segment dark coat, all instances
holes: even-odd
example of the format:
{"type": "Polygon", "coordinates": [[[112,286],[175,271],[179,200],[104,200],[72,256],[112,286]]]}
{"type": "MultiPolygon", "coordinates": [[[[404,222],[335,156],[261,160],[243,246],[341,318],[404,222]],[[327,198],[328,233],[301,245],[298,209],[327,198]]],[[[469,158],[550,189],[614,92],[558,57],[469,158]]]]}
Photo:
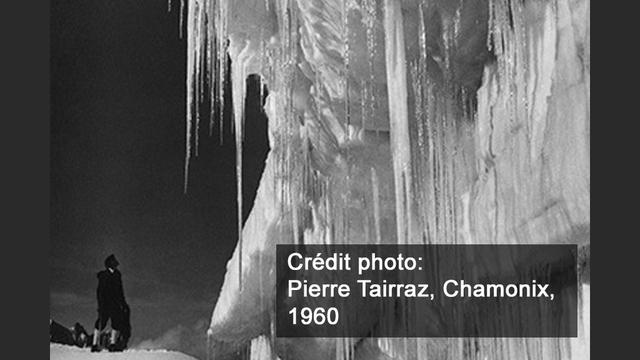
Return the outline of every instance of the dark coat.
{"type": "Polygon", "coordinates": [[[113,272],[106,270],[100,271],[97,275],[99,281],[97,291],[99,312],[105,312],[107,313],[124,311],[124,309],[127,305],[124,296],[121,274],[116,268],[113,272]]]}

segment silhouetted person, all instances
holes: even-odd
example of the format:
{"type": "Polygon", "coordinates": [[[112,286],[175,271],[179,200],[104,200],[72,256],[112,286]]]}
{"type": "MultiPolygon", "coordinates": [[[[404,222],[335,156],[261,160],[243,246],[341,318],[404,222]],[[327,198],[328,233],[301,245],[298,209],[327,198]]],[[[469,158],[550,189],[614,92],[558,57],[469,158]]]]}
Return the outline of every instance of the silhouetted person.
{"type": "Polygon", "coordinates": [[[105,260],[105,270],[100,271],[97,275],[99,281],[97,290],[98,308],[98,318],[95,322],[92,351],[100,351],[100,334],[106,326],[108,321],[111,320],[111,332],[107,348],[111,351],[123,350],[130,334],[129,317],[129,307],[125,300],[122,282],[120,273],[117,268],[119,263],[112,253],[105,260]],[[125,335],[126,340],[123,343],[120,335],[125,335]]]}

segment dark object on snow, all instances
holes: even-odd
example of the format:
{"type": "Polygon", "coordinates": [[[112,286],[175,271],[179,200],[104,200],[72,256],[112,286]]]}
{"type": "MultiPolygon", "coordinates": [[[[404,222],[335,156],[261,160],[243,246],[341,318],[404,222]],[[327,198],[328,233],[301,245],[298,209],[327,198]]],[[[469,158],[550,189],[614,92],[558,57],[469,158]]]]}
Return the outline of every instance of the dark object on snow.
{"type": "Polygon", "coordinates": [[[50,342],[55,343],[67,345],[75,345],[75,343],[72,331],[68,328],[56,322],[57,321],[50,320],[50,342]]]}
{"type": "Polygon", "coordinates": [[[94,337],[99,337],[92,342],[92,352],[93,351],[105,346],[100,337],[110,319],[112,332],[107,342],[109,349],[123,350],[127,345],[131,334],[130,317],[130,309],[125,299],[121,277],[120,273],[117,269],[119,263],[113,254],[105,259],[105,270],[100,271],[97,275],[99,281],[97,290],[98,308],[98,317],[95,323],[94,329],[94,337]]]}
{"type": "Polygon", "coordinates": [[[91,338],[82,325],[77,321],[73,328],[68,328],[55,321],[50,320],[50,342],[81,347],[87,346],[91,344],[91,338]]]}
{"type": "Polygon", "coordinates": [[[78,322],[77,321],[72,329],[75,345],[79,347],[85,347],[91,344],[91,340],[88,333],[87,332],[83,326],[78,322]]]}

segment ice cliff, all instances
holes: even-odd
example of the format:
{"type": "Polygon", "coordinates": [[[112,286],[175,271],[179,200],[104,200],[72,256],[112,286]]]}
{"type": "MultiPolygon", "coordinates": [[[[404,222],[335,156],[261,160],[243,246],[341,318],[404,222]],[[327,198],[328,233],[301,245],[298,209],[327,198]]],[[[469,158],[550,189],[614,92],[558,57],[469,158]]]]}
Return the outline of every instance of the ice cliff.
{"type": "MultiPolygon", "coordinates": [[[[589,357],[589,297],[588,256],[590,233],[590,2],[586,0],[184,0],[188,53],[187,172],[191,156],[196,153],[201,120],[210,117],[199,108],[204,96],[222,104],[227,53],[230,57],[235,139],[241,165],[243,131],[255,121],[244,117],[245,78],[257,73],[269,92],[265,106],[269,121],[270,151],[251,213],[244,226],[239,215],[241,234],[212,317],[210,329],[211,350],[221,357],[239,347],[249,347],[252,359],[279,357],[290,359],[450,359],[583,359],[589,357]],[[276,339],[274,335],[275,243],[578,243],[584,254],[579,293],[579,337],[575,339],[296,339],[276,339]]],[[[243,178],[238,166],[238,183],[243,178]]]]}

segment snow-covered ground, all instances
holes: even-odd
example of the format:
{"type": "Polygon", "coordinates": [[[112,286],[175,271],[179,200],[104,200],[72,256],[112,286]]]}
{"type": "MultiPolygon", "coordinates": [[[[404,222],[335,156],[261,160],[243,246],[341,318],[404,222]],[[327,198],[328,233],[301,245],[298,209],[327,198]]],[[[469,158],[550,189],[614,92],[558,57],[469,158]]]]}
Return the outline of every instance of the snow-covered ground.
{"type": "Polygon", "coordinates": [[[111,353],[107,351],[96,353],[91,353],[89,348],[79,348],[70,346],[55,344],[50,344],[50,360],[197,360],[197,359],[179,352],[163,350],[129,350],[122,352],[117,352],[111,353]]]}

